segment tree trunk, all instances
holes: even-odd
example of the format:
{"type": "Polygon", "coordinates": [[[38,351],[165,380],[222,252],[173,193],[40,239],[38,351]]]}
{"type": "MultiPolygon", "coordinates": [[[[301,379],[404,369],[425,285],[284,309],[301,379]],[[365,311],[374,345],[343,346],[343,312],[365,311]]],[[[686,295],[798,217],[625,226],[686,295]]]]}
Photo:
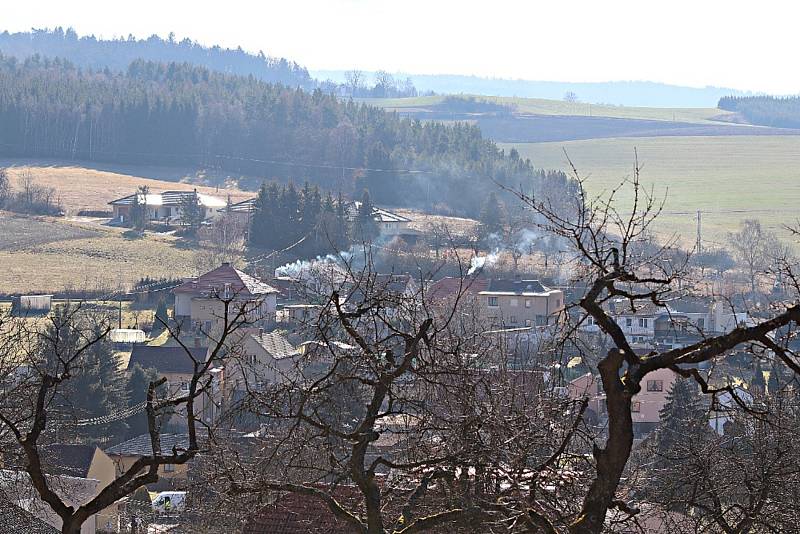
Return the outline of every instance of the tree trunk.
{"type": "Polygon", "coordinates": [[[619,374],[624,358],[622,351],[613,348],[598,366],[607,398],[608,422],[608,438],[604,449],[595,445],[593,453],[596,461],[596,476],[584,501],[580,516],[570,527],[571,534],[598,534],[602,532],[607,511],[611,507],[615,497],[615,492],[631,452],[633,441],[633,433],[631,409],[631,395],[619,378],[619,374]]]}

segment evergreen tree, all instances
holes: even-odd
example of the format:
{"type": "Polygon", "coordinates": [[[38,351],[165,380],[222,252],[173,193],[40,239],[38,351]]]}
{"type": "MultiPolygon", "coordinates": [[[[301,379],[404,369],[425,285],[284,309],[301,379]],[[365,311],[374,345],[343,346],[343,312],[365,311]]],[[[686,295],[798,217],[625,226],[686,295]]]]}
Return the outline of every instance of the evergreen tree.
{"type": "Polygon", "coordinates": [[[481,226],[480,228],[481,238],[485,240],[491,235],[495,234],[499,236],[503,233],[506,217],[505,209],[498,199],[495,193],[491,192],[487,198],[480,212],[480,218],[481,226]]]}
{"type": "MultiPolygon", "coordinates": [[[[77,419],[91,419],[115,413],[125,407],[126,399],[123,374],[109,340],[103,336],[102,326],[85,324],[89,319],[77,313],[75,309],[68,305],[56,309],[52,320],[44,334],[45,338],[52,341],[45,343],[42,355],[47,369],[52,373],[61,374],[68,370],[70,377],[59,390],[55,402],[60,410],[77,419]],[[81,352],[84,341],[96,337],[101,339],[81,352]],[[64,368],[67,361],[70,368],[64,368]]],[[[108,436],[108,425],[87,425],[79,428],[87,436],[101,437],[108,436]]],[[[115,426],[122,424],[116,421],[115,426]]]]}
{"type": "Polygon", "coordinates": [[[145,229],[148,223],[147,202],[147,196],[149,193],[149,187],[145,185],[138,187],[136,192],[133,196],[130,212],[130,218],[129,222],[130,226],[140,231],[145,229]]]}
{"type": "Polygon", "coordinates": [[[369,192],[365,189],[362,193],[360,202],[357,210],[353,227],[353,240],[357,242],[370,242],[376,238],[380,233],[379,228],[374,218],[374,207],[371,201],[369,192]]]}
{"type": "Polygon", "coordinates": [[[204,208],[201,203],[199,195],[196,189],[191,193],[182,195],[180,204],[181,214],[181,222],[187,229],[190,233],[194,234],[201,227],[205,217],[204,208]]]}

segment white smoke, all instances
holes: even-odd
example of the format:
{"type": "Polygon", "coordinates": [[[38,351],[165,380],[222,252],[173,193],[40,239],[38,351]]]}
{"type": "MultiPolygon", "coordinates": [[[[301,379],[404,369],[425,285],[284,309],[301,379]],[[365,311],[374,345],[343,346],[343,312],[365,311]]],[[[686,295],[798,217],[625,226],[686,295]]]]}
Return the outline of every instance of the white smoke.
{"type": "Polygon", "coordinates": [[[470,259],[470,268],[467,273],[467,275],[471,275],[478,271],[482,270],[486,267],[495,265],[499,258],[500,249],[494,249],[490,254],[483,256],[475,256],[470,259]]]}
{"type": "Polygon", "coordinates": [[[353,252],[349,251],[344,251],[337,254],[329,254],[325,256],[319,256],[310,260],[303,260],[299,259],[276,268],[275,273],[275,277],[290,277],[296,279],[301,279],[312,273],[328,270],[347,264],[353,256],[353,252]]]}

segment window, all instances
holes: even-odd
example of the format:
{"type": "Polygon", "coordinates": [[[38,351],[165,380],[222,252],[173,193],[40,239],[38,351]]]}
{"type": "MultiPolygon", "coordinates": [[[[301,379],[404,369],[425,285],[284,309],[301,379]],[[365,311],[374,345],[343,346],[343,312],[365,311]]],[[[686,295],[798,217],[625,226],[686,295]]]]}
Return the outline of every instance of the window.
{"type": "Polygon", "coordinates": [[[526,299],[525,302],[525,306],[526,308],[530,308],[532,305],[532,301],[530,299],[526,299]]]}
{"type": "Polygon", "coordinates": [[[181,384],[181,390],[184,392],[188,392],[189,390],[190,385],[189,382],[183,381],[181,384]]]}
{"type": "Polygon", "coordinates": [[[518,307],[518,299],[514,298],[511,298],[510,301],[510,306],[513,307],[518,307]]]}
{"type": "Polygon", "coordinates": [[[547,325],[548,321],[547,320],[547,316],[541,315],[537,315],[536,318],[536,322],[537,326],[543,326],[547,325]]]}
{"type": "Polygon", "coordinates": [[[516,324],[517,322],[516,317],[512,315],[511,317],[510,315],[509,322],[511,324],[516,324]]]}
{"type": "Polygon", "coordinates": [[[699,318],[697,322],[697,325],[699,329],[703,329],[704,327],[704,318],[699,318]]]}
{"type": "Polygon", "coordinates": [[[640,318],[639,321],[639,326],[644,328],[648,327],[648,319],[646,318],[640,318]]]}
{"type": "Polygon", "coordinates": [[[637,401],[635,402],[633,402],[631,406],[631,411],[634,413],[640,413],[641,403],[637,401]]]}
{"type": "Polygon", "coordinates": [[[175,464],[171,464],[167,463],[169,464],[164,464],[164,472],[174,472],[175,470],[175,464]]]}
{"type": "Polygon", "coordinates": [[[633,323],[632,318],[626,318],[626,325],[627,327],[631,327],[633,323]]]}
{"type": "Polygon", "coordinates": [[[646,388],[648,392],[659,392],[663,391],[663,380],[648,380],[647,383],[646,388]]]}
{"type": "Polygon", "coordinates": [[[488,306],[493,307],[497,307],[498,305],[498,297],[490,297],[492,296],[488,297],[488,306]]]}

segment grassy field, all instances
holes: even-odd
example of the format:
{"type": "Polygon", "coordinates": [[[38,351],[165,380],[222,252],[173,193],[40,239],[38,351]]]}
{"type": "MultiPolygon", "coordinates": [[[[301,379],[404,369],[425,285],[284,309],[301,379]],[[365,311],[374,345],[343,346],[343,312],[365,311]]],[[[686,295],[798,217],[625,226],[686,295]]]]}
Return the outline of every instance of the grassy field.
{"type": "MultiPolygon", "coordinates": [[[[598,194],[609,190],[632,173],[635,148],[638,152],[643,183],[653,186],[656,195],[667,195],[666,205],[658,229],[663,233],[673,230],[689,241],[694,241],[697,209],[702,211],[703,238],[710,244],[720,242],[746,218],[759,218],[765,225],[786,236],[783,225],[795,222],[800,216],[800,136],[726,136],[722,137],[672,137],[604,139],[555,143],[504,145],[507,149],[514,146],[538,167],[567,169],[565,150],[581,175],[587,177],[586,186],[590,192],[598,194]]],[[[622,196],[620,201],[624,202],[631,196],[622,196]]]]}
{"type": "Polygon", "coordinates": [[[190,248],[182,246],[179,240],[171,236],[151,235],[137,239],[129,239],[119,229],[85,228],[65,220],[45,220],[37,218],[10,217],[0,211],[0,223],[4,231],[11,220],[15,232],[21,229],[31,237],[23,242],[12,237],[15,233],[3,231],[0,235],[0,285],[3,293],[54,292],[66,289],[82,289],[107,291],[130,286],[141,278],[180,277],[196,274],[199,253],[190,248]]]}
{"type": "MultiPolygon", "coordinates": [[[[716,108],[662,108],[634,107],[565,102],[564,101],[529,98],[476,96],[477,99],[515,106],[518,112],[528,114],[586,116],[633,119],[642,119],[672,121],[706,124],[730,120],[736,115],[716,108]]],[[[439,95],[408,98],[378,99],[360,99],[361,101],[390,110],[405,111],[412,109],[427,109],[441,104],[445,97],[439,95]]]]}

